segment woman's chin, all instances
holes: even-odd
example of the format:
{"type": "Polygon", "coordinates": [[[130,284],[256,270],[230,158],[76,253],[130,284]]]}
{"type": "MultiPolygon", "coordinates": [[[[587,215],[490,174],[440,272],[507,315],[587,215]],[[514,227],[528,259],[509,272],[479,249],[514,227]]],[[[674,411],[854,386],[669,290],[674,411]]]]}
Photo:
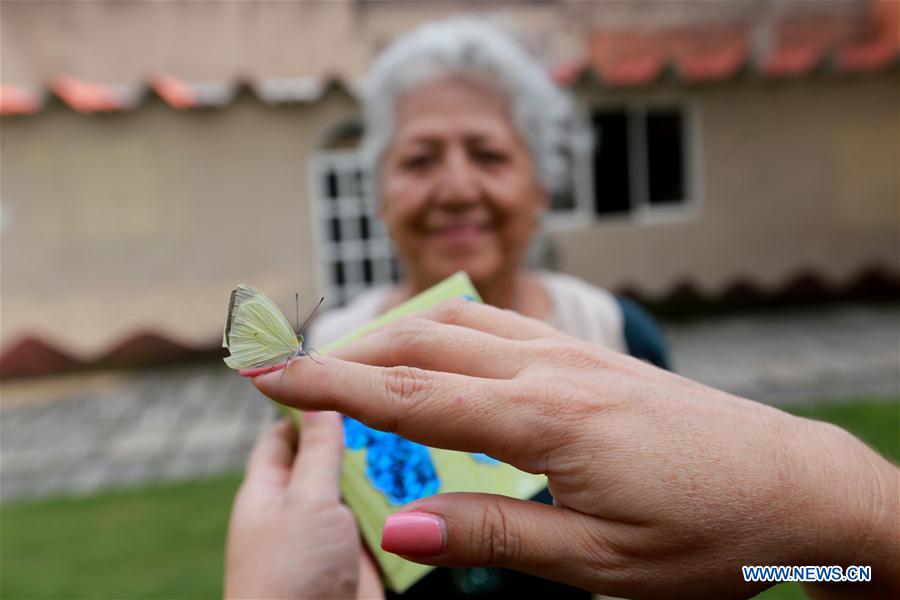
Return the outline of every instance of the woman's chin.
{"type": "Polygon", "coordinates": [[[426,272],[430,275],[429,279],[440,281],[459,271],[466,272],[476,287],[481,287],[496,278],[501,271],[501,266],[495,260],[486,260],[482,257],[456,257],[451,259],[436,260],[426,268],[426,272]]]}

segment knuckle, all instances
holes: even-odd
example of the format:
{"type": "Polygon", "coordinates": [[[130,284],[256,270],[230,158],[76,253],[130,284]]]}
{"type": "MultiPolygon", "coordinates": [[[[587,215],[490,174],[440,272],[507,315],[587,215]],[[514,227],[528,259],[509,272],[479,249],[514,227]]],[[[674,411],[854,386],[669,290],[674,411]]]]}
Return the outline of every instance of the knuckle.
{"type": "Polygon", "coordinates": [[[556,363],[560,348],[562,344],[557,340],[550,338],[541,338],[539,339],[530,341],[529,344],[535,355],[536,361],[536,366],[544,366],[548,363],[556,363]]]}
{"type": "Polygon", "coordinates": [[[571,417],[568,427],[578,422],[579,430],[588,424],[594,422],[593,419],[601,414],[610,412],[613,407],[606,402],[596,394],[595,390],[585,385],[585,382],[568,382],[563,385],[558,386],[557,397],[559,403],[558,407],[571,417]]]}
{"type": "Polygon", "coordinates": [[[558,378],[530,377],[522,381],[517,396],[523,398],[522,403],[527,405],[527,410],[522,413],[526,420],[528,429],[533,432],[531,449],[535,456],[541,456],[549,452],[567,440],[571,440],[575,432],[581,431],[586,423],[585,419],[596,412],[596,399],[589,388],[584,388],[584,382],[579,380],[571,381],[558,378]]]}
{"type": "Polygon", "coordinates": [[[485,504],[482,510],[480,529],[480,539],[475,540],[481,557],[485,564],[499,566],[517,563],[521,551],[520,544],[520,537],[515,528],[514,521],[509,518],[499,500],[495,500],[485,504]]]}
{"type": "Polygon", "coordinates": [[[400,401],[405,402],[422,394],[428,387],[428,378],[423,370],[417,368],[406,366],[396,366],[384,369],[384,386],[389,395],[400,401]]]}
{"type": "Polygon", "coordinates": [[[428,395],[432,386],[432,383],[426,372],[421,369],[407,366],[397,366],[386,368],[380,371],[380,380],[376,385],[383,389],[389,405],[388,414],[392,415],[392,422],[388,424],[387,431],[396,432],[400,423],[404,418],[409,416],[413,407],[428,395]]]}
{"type": "Polygon", "coordinates": [[[592,369],[597,368],[599,360],[590,349],[583,346],[565,341],[554,341],[543,350],[548,354],[547,359],[554,364],[565,366],[578,369],[592,369]]]}
{"type": "Polygon", "coordinates": [[[462,314],[466,307],[471,308],[472,302],[463,299],[455,297],[441,303],[435,308],[433,315],[439,321],[450,324],[454,324],[460,321],[462,314]]]}
{"type": "Polygon", "coordinates": [[[538,416],[542,419],[556,419],[572,413],[574,408],[580,404],[579,400],[580,396],[579,391],[571,382],[559,379],[536,379],[528,382],[528,392],[535,399],[532,403],[538,416]]]}

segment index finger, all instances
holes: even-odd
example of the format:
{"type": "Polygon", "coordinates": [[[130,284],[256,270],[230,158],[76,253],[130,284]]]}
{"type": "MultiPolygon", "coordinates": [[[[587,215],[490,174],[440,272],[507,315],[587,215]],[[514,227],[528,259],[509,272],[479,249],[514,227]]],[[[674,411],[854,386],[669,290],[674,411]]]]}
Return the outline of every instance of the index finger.
{"type": "Polygon", "coordinates": [[[547,450],[542,445],[552,435],[536,441],[532,434],[536,427],[546,426],[546,419],[530,400],[520,381],[470,377],[454,373],[431,371],[406,366],[380,367],[356,363],[325,356],[319,364],[308,361],[292,361],[285,373],[269,373],[253,378],[253,382],[262,393],[276,401],[307,410],[336,410],[379,430],[397,433],[407,439],[435,447],[471,452],[481,452],[530,472],[539,472],[538,458],[547,450]]]}

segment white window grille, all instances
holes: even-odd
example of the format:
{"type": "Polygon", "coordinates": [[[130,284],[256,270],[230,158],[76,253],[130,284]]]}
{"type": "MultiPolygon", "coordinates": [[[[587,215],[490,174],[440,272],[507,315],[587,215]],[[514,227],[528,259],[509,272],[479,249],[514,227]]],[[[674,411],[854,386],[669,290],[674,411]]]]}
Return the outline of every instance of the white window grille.
{"type": "Polygon", "coordinates": [[[374,286],[396,282],[399,278],[399,268],[384,225],[378,218],[372,194],[367,193],[366,184],[357,151],[330,151],[318,153],[313,160],[312,169],[313,194],[312,199],[314,203],[321,279],[329,305],[343,305],[366,289],[374,286]]]}

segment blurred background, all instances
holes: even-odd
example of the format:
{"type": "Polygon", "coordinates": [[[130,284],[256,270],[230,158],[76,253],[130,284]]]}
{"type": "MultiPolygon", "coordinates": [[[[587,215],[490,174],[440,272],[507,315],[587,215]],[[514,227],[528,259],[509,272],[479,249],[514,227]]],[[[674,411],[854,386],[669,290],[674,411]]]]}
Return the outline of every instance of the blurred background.
{"type": "MultiPolygon", "coordinates": [[[[396,281],[399,267],[368,195],[357,152],[362,130],[356,91],[371,57],[398,35],[431,20],[464,13],[494,19],[513,29],[575,101],[577,116],[571,126],[569,189],[555,197],[533,260],[540,266],[567,272],[637,300],[662,319],[676,370],[708,384],[848,427],[895,461],[900,457],[900,76],[900,4],[894,0],[747,1],[432,0],[71,2],[4,0],[0,5],[0,395],[1,597],[192,598],[220,596],[225,523],[242,464],[258,432],[275,414],[269,405],[221,363],[221,336],[230,290],[243,281],[263,289],[290,315],[299,290],[302,312],[323,294],[336,307],[371,286],[396,281]]],[[[769,597],[795,597],[798,589],[778,586],[769,597]]]]}

